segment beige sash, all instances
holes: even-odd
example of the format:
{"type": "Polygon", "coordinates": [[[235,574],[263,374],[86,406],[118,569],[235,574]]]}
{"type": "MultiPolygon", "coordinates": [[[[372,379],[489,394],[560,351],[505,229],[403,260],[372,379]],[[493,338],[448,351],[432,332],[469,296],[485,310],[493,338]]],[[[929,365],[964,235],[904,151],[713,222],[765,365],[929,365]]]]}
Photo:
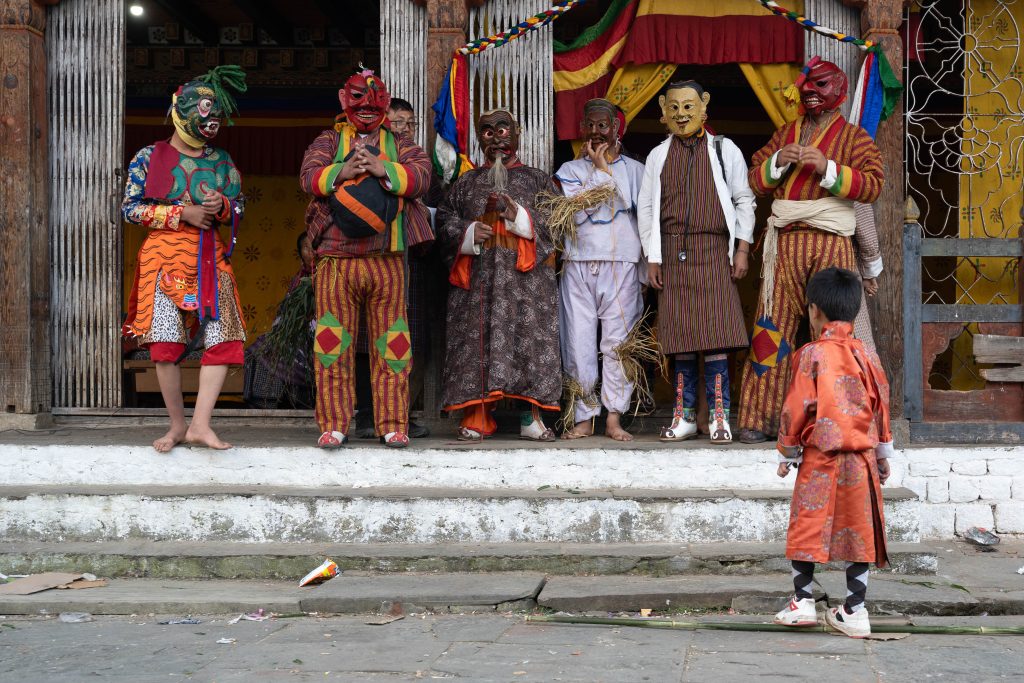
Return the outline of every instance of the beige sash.
{"type": "Polygon", "coordinates": [[[772,206],[772,214],[768,220],[763,253],[761,299],[765,315],[771,317],[775,278],[775,267],[778,254],[778,229],[795,222],[802,222],[814,228],[846,237],[851,237],[855,233],[856,221],[854,206],[852,201],[835,197],[828,197],[814,200],[794,200],[774,199],[772,206]]]}

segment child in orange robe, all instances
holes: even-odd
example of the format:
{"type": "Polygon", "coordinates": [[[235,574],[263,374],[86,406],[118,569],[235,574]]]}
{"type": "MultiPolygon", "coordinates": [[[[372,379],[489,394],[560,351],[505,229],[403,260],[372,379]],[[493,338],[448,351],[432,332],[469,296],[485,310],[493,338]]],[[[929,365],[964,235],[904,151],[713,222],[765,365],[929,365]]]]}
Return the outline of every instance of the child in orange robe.
{"type": "Polygon", "coordinates": [[[815,563],[847,561],[847,598],[843,606],[826,611],[826,623],[853,638],[870,635],[870,624],[864,604],[870,562],[881,568],[888,564],[883,515],[881,486],[889,476],[888,457],[893,453],[889,414],[889,384],[876,354],[853,337],[852,323],[860,307],[862,286],[856,273],[833,266],[814,275],[807,287],[808,312],[814,341],[801,348],[794,358],[792,377],[781,416],[777,447],[781,454],[778,475],[785,478],[793,466],[799,466],[791,507],[785,556],[792,561],[795,595],[787,607],[776,615],[774,623],[792,626],[809,626],[818,623],[811,588],[815,563]]]}

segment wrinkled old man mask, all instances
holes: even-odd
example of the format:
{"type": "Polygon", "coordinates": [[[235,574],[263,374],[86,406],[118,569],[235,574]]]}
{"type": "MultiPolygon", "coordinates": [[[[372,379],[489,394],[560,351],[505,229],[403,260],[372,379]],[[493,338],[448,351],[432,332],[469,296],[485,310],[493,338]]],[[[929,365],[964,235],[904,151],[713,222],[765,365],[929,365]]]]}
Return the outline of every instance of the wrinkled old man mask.
{"type": "Polygon", "coordinates": [[[710,94],[702,90],[698,84],[690,82],[693,84],[683,84],[678,87],[672,87],[663,95],[659,97],[659,104],[662,110],[663,120],[672,134],[684,138],[691,137],[700,132],[707,117],[706,109],[710,99],[710,94]]]}
{"type": "Polygon", "coordinates": [[[589,141],[594,148],[603,143],[609,145],[609,149],[614,149],[621,135],[620,124],[615,107],[611,102],[603,99],[595,99],[587,102],[584,107],[584,117],[580,124],[581,137],[585,140],[589,141]]]}
{"type": "Polygon", "coordinates": [[[505,162],[517,156],[519,144],[519,127],[511,113],[505,110],[496,110],[480,116],[477,126],[478,141],[484,155],[488,162],[492,162],[500,152],[505,162]]]}

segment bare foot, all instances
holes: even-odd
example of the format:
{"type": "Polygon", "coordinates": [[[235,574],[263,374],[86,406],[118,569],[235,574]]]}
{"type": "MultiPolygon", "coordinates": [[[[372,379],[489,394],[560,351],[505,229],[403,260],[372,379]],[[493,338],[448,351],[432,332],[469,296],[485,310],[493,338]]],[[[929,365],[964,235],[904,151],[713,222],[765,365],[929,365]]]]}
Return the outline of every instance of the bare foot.
{"type": "Polygon", "coordinates": [[[175,445],[181,443],[186,433],[186,429],[183,425],[182,427],[171,427],[167,433],[162,437],[154,441],[153,446],[158,453],[167,453],[171,451],[175,445]]]}
{"type": "Polygon", "coordinates": [[[562,439],[570,440],[588,437],[592,435],[593,431],[593,426],[590,420],[588,420],[577,423],[571,430],[567,431],[562,434],[562,439]]]}
{"type": "Polygon", "coordinates": [[[634,437],[622,428],[618,413],[609,413],[606,423],[606,435],[613,440],[625,442],[632,441],[634,437]]]}
{"type": "Polygon", "coordinates": [[[232,448],[231,444],[221,440],[210,427],[202,428],[191,425],[188,429],[185,435],[185,441],[191,444],[200,445],[219,450],[224,450],[232,448]]]}

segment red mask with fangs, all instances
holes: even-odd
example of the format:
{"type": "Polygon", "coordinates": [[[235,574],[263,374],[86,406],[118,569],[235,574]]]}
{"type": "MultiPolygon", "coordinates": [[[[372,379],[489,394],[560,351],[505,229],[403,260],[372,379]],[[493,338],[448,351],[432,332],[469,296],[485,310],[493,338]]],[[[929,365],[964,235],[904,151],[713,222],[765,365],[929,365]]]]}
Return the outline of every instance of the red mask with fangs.
{"type": "Polygon", "coordinates": [[[384,120],[391,101],[391,97],[386,85],[371,70],[363,70],[349,78],[339,92],[339,100],[348,121],[361,133],[370,133],[378,129],[384,120]]]}

